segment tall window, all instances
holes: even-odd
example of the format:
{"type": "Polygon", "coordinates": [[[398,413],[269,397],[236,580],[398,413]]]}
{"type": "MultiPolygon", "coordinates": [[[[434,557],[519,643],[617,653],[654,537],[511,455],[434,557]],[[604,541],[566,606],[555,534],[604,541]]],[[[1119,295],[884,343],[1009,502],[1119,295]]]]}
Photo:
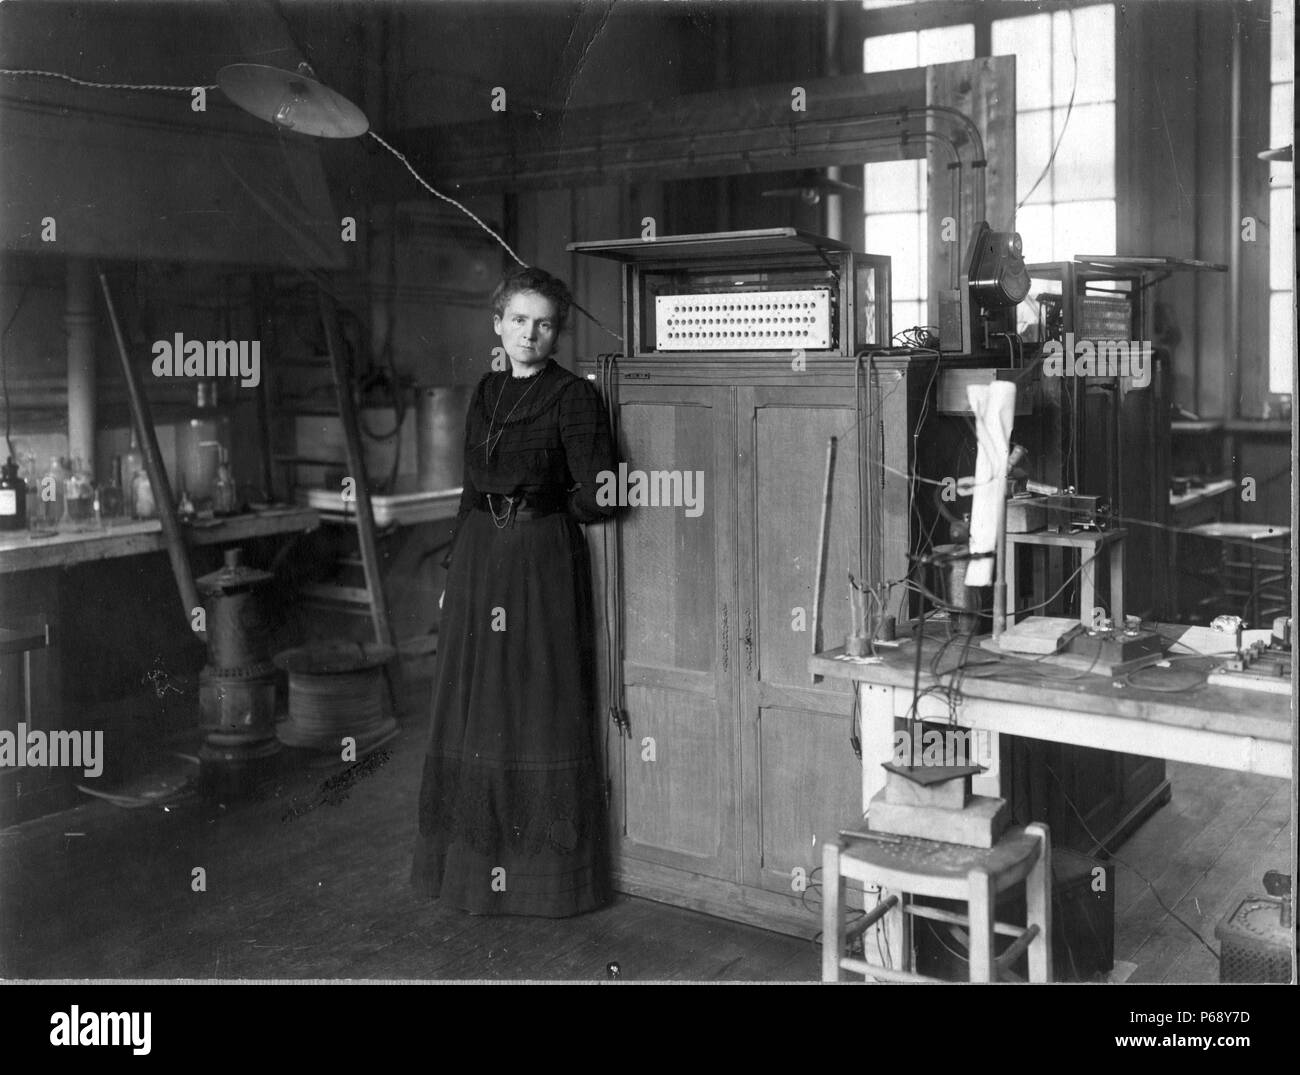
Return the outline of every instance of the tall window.
{"type": "Polygon", "coordinates": [[[1016,228],[1021,233],[1030,261],[1068,260],[1082,254],[1114,254],[1116,241],[1116,149],[1115,26],[1113,6],[1104,4],[1046,14],[1036,14],[993,21],[991,29],[992,54],[1016,56],[1017,130],[1016,134],[1017,204],[1016,228]]]}
{"type": "MultiPolygon", "coordinates": [[[[927,277],[928,265],[926,227],[927,188],[926,163],[924,159],[867,164],[864,168],[865,250],[892,253],[892,321],[895,331],[926,324],[927,277]]],[[[971,23],[869,37],[864,41],[864,71],[869,73],[931,65],[974,58],[974,28],[971,23]]]]}
{"type": "MultiPolygon", "coordinates": [[[[1114,254],[1116,241],[1115,16],[1111,3],[1099,3],[1051,13],[1035,13],[993,20],[985,25],[993,56],[1016,56],[1017,142],[1017,230],[1022,234],[1029,261],[1068,260],[1079,254],[1114,254]]],[[[893,321],[896,329],[925,323],[927,298],[926,177],[924,160],[865,165],[864,192],[866,250],[893,253],[893,321]]],[[[864,40],[864,71],[869,73],[975,58],[975,24],[969,23],[870,36],[864,40]]],[[[865,9],[900,7],[879,0],[864,0],[865,9]]],[[[915,5],[922,19],[926,5],[915,5]]]]}
{"type": "MultiPolygon", "coordinates": [[[[1293,210],[1294,164],[1291,160],[1270,163],[1270,207],[1268,225],[1269,253],[1269,391],[1276,393],[1292,393],[1294,389],[1294,227],[1293,210]]],[[[1279,147],[1292,144],[1294,135],[1294,0],[1273,0],[1271,32],[1271,92],[1270,147],[1279,147]]]]}

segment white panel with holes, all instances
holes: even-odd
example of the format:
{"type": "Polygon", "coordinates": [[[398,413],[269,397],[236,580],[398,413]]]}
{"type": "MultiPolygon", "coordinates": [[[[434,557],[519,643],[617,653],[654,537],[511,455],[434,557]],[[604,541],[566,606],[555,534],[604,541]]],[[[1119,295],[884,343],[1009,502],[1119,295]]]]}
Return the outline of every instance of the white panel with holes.
{"type": "Polygon", "coordinates": [[[783,291],[746,291],[685,295],[659,295],[655,296],[656,346],[658,351],[690,351],[804,349],[825,349],[832,346],[830,288],[783,291]]]}

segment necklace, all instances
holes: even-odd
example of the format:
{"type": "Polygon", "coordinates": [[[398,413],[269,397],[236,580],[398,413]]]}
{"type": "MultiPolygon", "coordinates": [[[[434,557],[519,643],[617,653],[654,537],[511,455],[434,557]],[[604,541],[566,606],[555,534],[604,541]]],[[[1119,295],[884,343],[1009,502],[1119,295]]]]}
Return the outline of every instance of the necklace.
{"type": "Polygon", "coordinates": [[[489,423],[487,435],[483,443],[485,450],[485,466],[490,463],[492,453],[500,439],[511,417],[523,401],[545,374],[548,367],[544,366],[538,373],[529,378],[532,382],[523,392],[502,421],[502,426],[493,434],[493,428],[497,411],[509,380],[503,380],[489,423]]]}

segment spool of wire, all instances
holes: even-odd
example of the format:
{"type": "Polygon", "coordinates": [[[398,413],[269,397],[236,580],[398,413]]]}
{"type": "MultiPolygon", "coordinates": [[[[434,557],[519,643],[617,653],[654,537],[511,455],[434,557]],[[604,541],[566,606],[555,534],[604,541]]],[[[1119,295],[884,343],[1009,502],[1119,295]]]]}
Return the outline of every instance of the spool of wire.
{"type": "Polygon", "coordinates": [[[390,738],[397,732],[396,720],[384,714],[383,667],[395,654],[393,647],[341,641],[312,643],[277,654],[274,663],[289,674],[289,715],[277,728],[278,738],[287,745],[332,752],[338,751],[345,737],[354,738],[358,754],[390,738]]]}

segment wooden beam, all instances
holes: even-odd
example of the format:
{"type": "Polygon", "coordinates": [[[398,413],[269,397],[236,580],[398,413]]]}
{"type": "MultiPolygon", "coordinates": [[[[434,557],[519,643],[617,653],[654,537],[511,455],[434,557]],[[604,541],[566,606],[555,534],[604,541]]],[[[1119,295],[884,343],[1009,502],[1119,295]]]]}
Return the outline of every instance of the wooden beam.
{"type": "Polygon", "coordinates": [[[973,133],[958,122],[948,124],[958,144],[962,166],[959,170],[950,168],[951,157],[940,144],[932,143],[928,151],[928,219],[927,223],[929,324],[938,325],[938,290],[956,287],[957,274],[976,222],[986,220],[995,231],[1014,228],[1016,167],[1015,116],[1015,57],[989,57],[925,68],[928,105],[956,110],[974,122],[983,145],[976,145],[973,133]],[[945,241],[943,218],[951,214],[958,175],[961,185],[956,241],[945,241]],[[984,166],[977,165],[980,158],[988,163],[984,166]]]}
{"type": "Polygon", "coordinates": [[[659,181],[667,179],[754,173],[924,156],[925,146],[915,135],[926,126],[920,110],[926,105],[925,68],[777,84],[572,110],[553,115],[507,111],[490,120],[409,131],[400,147],[415,167],[443,188],[482,189],[535,189],[659,181]],[[805,111],[795,110],[797,88],[804,90],[805,111]],[[905,129],[914,132],[900,151],[899,136],[905,129]]]}
{"type": "MultiPolygon", "coordinates": [[[[98,274],[110,320],[124,377],[128,391],[133,420],[141,446],[146,469],[152,488],[166,547],[183,606],[184,622],[190,623],[195,609],[201,606],[189,559],[185,537],[178,520],[175,500],[162,459],[147,399],[131,360],[106,275],[102,269],[98,274]]],[[[206,642],[206,629],[192,628],[195,635],[206,642]]]]}

